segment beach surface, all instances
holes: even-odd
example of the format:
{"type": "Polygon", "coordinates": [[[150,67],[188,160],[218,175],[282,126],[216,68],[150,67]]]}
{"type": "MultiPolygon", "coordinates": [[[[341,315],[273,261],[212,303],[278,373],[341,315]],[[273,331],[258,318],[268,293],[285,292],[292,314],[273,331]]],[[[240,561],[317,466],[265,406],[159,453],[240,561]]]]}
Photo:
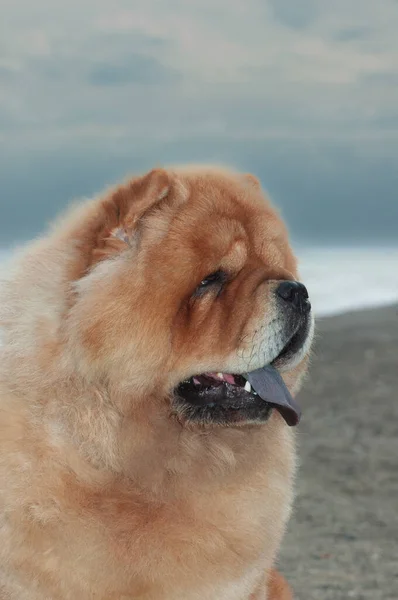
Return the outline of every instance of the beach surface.
{"type": "Polygon", "coordinates": [[[398,306],[344,314],[319,320],[315,353],[309,375],[299,398],[303,411],[303,417],[297,432],[300,464],[296,486],[297,495],[294,510],[283,545],[279,565],[293,587],[296,600],[398,600],[398,306]]]}

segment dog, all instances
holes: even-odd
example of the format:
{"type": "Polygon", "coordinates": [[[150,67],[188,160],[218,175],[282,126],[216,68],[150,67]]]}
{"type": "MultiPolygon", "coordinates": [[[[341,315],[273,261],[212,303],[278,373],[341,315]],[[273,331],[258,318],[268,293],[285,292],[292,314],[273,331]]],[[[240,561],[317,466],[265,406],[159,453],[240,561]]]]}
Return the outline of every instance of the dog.
{"type": "Polygon", "coordinates": [[[0,600],[287,600],[292,598],[289,586],[274,566],[292,504],[296,456],[293,432],[301,413],[294,399],[308,366],[314,327],[308,292],[299,278],[286,227],[255,176],[222,168],[193,165],[151,170],[70,209],[45,235],[22,249],[1,285],[0,319],[3,335],[0,363],[0,600]]]}

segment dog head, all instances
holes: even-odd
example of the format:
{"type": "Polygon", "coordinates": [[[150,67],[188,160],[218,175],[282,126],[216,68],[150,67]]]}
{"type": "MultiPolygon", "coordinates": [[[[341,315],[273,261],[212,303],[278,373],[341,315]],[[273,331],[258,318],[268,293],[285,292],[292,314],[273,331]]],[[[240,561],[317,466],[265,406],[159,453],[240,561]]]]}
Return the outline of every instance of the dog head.
{"type": "Polygon", "coordinates": [[[79,259],[72,262],[69,277],[73,280],[67,313],[62,325],[62,339],[76,370],[91,381],[102,380],[131,392],[131,397],[142,396],[166,399],[172,412],[184,421],[231,425],[265,421],[275,406],[290,425],[298,421],[298,410],[288,394],[297,392],[305,369],[313,332],[313,318],[306,288],[298,280],[296,260],[289,245],[286,228],[254,177],[223,170],[199,167],[195,168],[157,169],[118,188],[75,213],[56,232],[59,238],[74,244],[79,259]]]}

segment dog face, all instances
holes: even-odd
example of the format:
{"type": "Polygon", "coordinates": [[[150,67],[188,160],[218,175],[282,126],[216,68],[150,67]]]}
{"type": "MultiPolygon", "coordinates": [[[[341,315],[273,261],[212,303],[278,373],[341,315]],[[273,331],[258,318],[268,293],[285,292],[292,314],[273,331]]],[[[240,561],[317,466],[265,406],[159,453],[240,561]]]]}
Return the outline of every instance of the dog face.
{"type": "Polygon", "coordinates": [[[119,188],[81,214],[81,222],[72,229],[83,258],[76,269],[74,291],[68,316],[64,324],[63,338],[76,367],[86,377],[93,380],[99,378],[133,391],[131,397],[161,398],[169,404],[171,411],[184,421],[224,425],[266,421],[276,402],[251,386],[249,374],[271,365],[274,372],[272,385],[283,385],[282,376],[290,391],[297,391],[312,340],[313,320],[306,288],[297,281],[297,265],[288,242],[285,226],[262,192],[259,182],[252,176],[201,167],[186,169],[156,170],[119,188]]]}

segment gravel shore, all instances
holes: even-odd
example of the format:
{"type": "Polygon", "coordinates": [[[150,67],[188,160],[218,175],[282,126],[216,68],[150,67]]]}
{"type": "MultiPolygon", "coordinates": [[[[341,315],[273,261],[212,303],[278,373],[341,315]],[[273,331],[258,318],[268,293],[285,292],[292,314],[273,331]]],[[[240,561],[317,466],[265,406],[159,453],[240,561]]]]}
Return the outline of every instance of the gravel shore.
{"type": "Polygon", "coordinates": [[[303,418],[298,430],[300,466],[297,481],[297,494],[294,513],[290,522],[280,558],[280,567],[293,587],[297,600],[398,600],[398,306],[351,313],[318,321],[318,337],[310,374],[299,398],[303,411],[303,418]]]}

